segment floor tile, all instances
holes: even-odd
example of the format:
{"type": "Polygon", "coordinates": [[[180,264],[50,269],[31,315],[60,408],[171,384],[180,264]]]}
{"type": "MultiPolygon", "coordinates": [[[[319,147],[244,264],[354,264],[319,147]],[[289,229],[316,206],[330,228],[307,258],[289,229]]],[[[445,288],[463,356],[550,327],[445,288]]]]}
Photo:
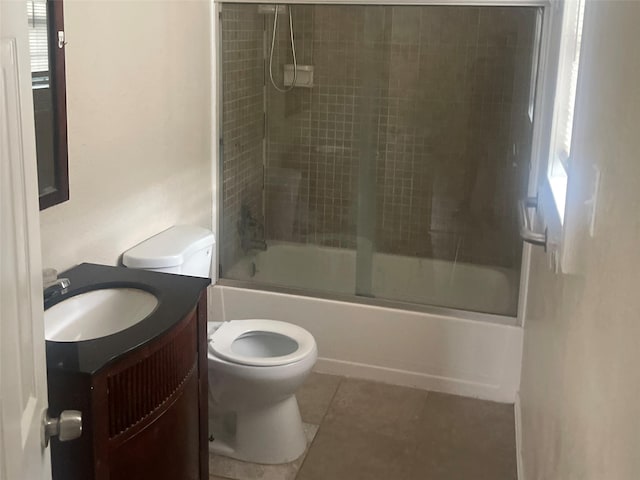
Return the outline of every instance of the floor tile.
{"type": "MultiPolygon", "coordinates": [[[[264,465],[245,462],[217,455],[210,455],[209,468],[211,474],[234,480],[294,480],[303,462],[307,451],[302,456],[293,462],[277,465],[264,465]]],[[[317,425],[303,424],[308,445],[312,442],[318,429],[317,425]]]]}
{"type": "Polygon", "coordinates": [[[256,465],[220,457],[212,457],[210,461],[211,480],[469,480],[517,480],[513,406],[367,381],[320,374],[312,374],[298,396],[302,417],[308,422],[321,422],[320,428],[305,422],[309,441],[315,436],[305,456],[290,464],[275,466],[256,465]]]}
{"type": "Polygon", "coordinates": [[[423,409],[427,395],[427,391],[356,379],[343,379],[329,408],[323,424],[347,427],[353,427],[363,432],[370,432],[392,437],[401,440],[413,439],[417,433],[417,421],[423,409]]]}
{"type": "Polygon", "coordinates": [[[517,479],[516,466],[515,435],[513,406],[450,395],[430,393],[427,398],[424,409],[418,422],[420,431],[416,444],[415,457],[412,461],[409,479],[416,480],[513,480],[517,479]]]}
{"type": "Polygon", "coordinates": [[[296,394],[302,418],[304,422],[317,425],[321,423],[328,408],[335,394],[339,384],[343,377],[312,372],[303,385],[296,394]]]}
{"type": "Polygon", "coordinates": [[[298,475],[297,480],[356,480],[360,479],[375,480],[404,479],[408,477],[417,434],[416,423],[423,408],[428,392],[414,389],[361,380],[345,378],[340,384],[313,444],[298,475]]]}
{"type": "Polygon", "coordinates": [[[413,442],[407,441],[400,441],[390,436],[372,432],[365,432],[354,426],[344,426],[336,424],[328,425],[324,424],[320,429],[298,475],[297,480],[397,480],[406,479],[409,472],[410,460],[414,446],[413,442]]]}

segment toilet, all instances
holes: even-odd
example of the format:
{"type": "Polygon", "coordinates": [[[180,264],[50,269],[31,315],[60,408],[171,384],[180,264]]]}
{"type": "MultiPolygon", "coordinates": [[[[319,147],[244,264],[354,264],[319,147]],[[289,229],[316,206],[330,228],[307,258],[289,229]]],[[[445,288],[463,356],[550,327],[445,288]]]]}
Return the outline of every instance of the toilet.
{"type": "MultiPolygon", "coordinates": [[[[314,337],[306,330],[290,323],[269,319],[240,319],[221,322],[208,322],[209,425],[210,439],[210,452],[253,463],[274,464],[290,462],[302,455],[306,448],[306,440],[295,394],[310,372],[317,359],[317,347],[314,337]]],[[[193,226],[174,226],[146,240],[124,253],[123,264],[130,268],[141,268],[161,272],[195,276],[208,277],[215,243],[213,234],[209,230],[193,226]]]]}

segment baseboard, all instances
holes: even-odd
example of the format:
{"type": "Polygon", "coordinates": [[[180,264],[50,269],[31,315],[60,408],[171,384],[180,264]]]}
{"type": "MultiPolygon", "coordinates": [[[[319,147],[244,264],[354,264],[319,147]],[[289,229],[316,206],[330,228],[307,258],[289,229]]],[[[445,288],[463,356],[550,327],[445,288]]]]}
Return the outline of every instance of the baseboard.
{"type": "Polygon", "coordinates": [[[486,384],[471,382],[453,378],[443,377],[408,371],[372,365],[319,357],[313,371],[321,373],[352,377],[432,391],[482,399],[504,403],[514,403],[513,394],[497,385],[486,384]]]}
{"type": "Polygon", "coordinates": [[[514,406],[515,430],[516,440],[516,454],[517,472],[517,476],[518,480],[525,480],[525,476],[523,464],[522,453],[522,428],[521,405],[519,392],[517,391],[514,406]]]}

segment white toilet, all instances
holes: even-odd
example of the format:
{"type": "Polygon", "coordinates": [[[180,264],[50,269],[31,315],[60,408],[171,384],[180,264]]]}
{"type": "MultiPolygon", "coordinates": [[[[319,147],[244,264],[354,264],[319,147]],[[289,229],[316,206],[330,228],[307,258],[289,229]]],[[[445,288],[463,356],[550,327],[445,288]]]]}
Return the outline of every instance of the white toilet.
{"type": "MultiPolygon", "coordinates": [[[[256,463],[275,464],[293,461],[303,453],[307,446],[295,393],[310,372],[317,359],[317,347],[313,336],[303,328],[285,322],[261,319],[208,322],[209,352],[210,451],[237,459],[256,463]]],[[[127,267],[196,276],[209,276],[214,240],[213,234],[208,230],[192,226],[175,226],[150,238],[124,253],[123,264],[127,267]]]]}

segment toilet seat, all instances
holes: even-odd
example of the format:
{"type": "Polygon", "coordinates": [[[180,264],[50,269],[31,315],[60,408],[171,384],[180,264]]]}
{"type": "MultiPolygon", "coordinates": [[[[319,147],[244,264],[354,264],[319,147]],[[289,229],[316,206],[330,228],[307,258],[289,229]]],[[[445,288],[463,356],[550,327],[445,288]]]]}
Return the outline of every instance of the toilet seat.
{"type": "Polygon", "coordinates": [[[216,356],[233,363],[251,366],[274,366],[290,364],[301,360],[315,350],[315,341],[312,335],[304,329],[296,325],[281,321],[261,319],[253,319],[251,320],[234,320],[222,323],[209,337],[209,351],[216,356]],[[243,354],[232,348],[235,341],[251,334],[281,336],[291,340],[297,344],[297,349],[288,354],[276,356],[263,356],[243,354]]]}

